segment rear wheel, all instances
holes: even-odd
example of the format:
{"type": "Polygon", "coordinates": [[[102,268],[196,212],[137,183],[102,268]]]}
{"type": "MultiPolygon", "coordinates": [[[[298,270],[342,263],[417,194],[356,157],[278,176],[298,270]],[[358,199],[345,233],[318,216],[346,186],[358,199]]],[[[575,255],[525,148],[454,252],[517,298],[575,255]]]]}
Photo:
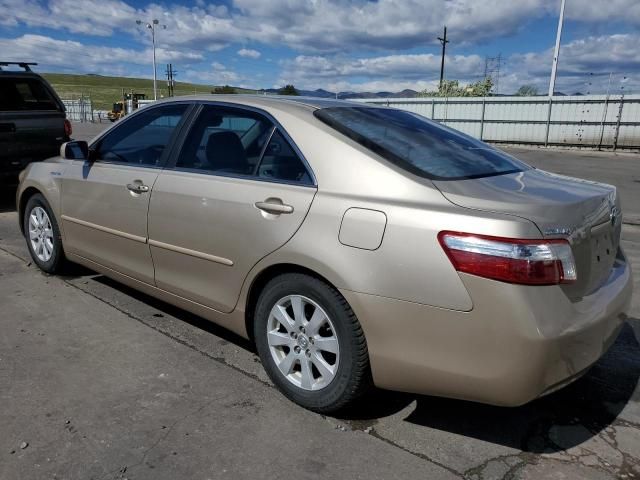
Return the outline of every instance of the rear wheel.
{"type": "Polygon", "coordinates": [[[279,389],[291,400],[311,410],[327,413],[343,408],[360,396],[370,385],[370,373],[366,341],[361,327],[354,313],[340,293],[332,287],[319,279],[303,274],[285,274],[272,279],[265,287],[258,300],[254,318],[254,334],[258,351],[266,372],[279,389]]]}
{"type": "Polygon", "coordinates": [[[33,260],[39,268],[48,273],[60,273],[66,261],[65,258],[59,228],[50,206],[44,197],[40,194],[36,194],[29,198],[25,210],[23,227],[29,251],[33,260]]]}

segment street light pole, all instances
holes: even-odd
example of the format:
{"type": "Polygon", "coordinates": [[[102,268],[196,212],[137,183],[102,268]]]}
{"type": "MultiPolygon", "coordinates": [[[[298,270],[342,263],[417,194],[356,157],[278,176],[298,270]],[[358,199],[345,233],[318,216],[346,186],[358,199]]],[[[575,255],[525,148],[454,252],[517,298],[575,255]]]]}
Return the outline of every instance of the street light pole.
{"type": "Polygon", "coordinates": [[[559,57],[559,53],[561,40],[565,7],[565,0],[562,0],[561,4],[559,20],[558,24],[556,41],[555,46],[553,62],[548,94],[550,98],[554,95],[558,61],[559,57]]]}
{"type": "Polygon", "coordinates": [[[155,38],[155,29],[154,25],[157,20],[154,20],[154,24],[152,24],[151,33],[152,31],[153,59],[153,82],[154,96],[154,100],[157,100],[157,76],[156,61],[155,38]]]}
{"type": "MultiPolygon", "coordinates": [[[[159,19],[153,19],[150,23],[146,23],[146,27],[151,30],[152,38],[153,64],[153,82],[154,100],[157,100],[157,80],[156,57],[155,32],[156,27],[159,26],[159,19]]],[[[140,19],[135,22],[139,25],[143,23],[140,19]]],[[[161,25],[163,29],[166,29],[166,25],[161,25]]]]}

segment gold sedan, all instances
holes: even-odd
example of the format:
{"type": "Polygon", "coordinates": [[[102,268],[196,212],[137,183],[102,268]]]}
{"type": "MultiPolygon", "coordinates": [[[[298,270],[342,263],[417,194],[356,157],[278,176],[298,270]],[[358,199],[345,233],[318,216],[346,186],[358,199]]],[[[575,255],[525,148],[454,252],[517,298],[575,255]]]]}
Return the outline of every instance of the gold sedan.
{"type": "Polygon", "coordinates": [[[80,263],[132,287],[208,319],[254,341],[267,373],[288,398],[316,412],[330,412],[345,407],[371,386],[472,400],[499,405],[520,405],[577,379],[606,352],[622,327],[632,292],[630,267],[620,246],[621,205],[614,187],[550,174],[533,168],[481,142],[410,112],[342,101],[233,95],[186,97],[157,102],[120,121],[91,142],[68,142],[59,156],[30,166],[22,173],[18,197],[20,225],[35,263],[46,272],[58,273],[68,261],[80,263]]]}

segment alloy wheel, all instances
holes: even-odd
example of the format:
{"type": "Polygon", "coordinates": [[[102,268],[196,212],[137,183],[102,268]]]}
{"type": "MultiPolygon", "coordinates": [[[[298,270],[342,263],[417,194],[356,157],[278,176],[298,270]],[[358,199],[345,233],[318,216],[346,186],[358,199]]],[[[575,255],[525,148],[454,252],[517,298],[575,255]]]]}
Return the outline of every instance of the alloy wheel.
{"type": "Polygon", "coordinates": [[[52,225],[49,217],[46,211],[41,206],[36,206],[30,213],[28,226],[30,243],[33,251],[39,260],[43,262],[48,262],[52,257],[54,249],[54,239],[52,225]]]}
{"type": "Polygon", "coordinates": [[[328,315],[316,302],[307,297],[299,295],[290,295],[280,299],[271,309],[267,323],[267,340],[270,352],[279,371],[289,382],[304,390],[320,390],[329,385],[336,375],[340,358],[340,349],[336,331],[328,315]]]}

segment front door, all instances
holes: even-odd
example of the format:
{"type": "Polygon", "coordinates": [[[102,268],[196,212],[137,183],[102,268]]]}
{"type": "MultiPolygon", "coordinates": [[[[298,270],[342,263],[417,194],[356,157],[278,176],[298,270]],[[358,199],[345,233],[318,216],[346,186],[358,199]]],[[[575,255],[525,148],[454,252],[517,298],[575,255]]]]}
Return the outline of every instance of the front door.
{"type": "Polygon", "coordinates": [[[119,124],[91,146],[91,161],[75,161],[65,172],[62,184],[62,219],[65,238],[65,248],[69,253],[76,254],[146,283],[153,284],[154,272],[148,244],[147,217],[150,197],[159,173],[166,160],[167,151],[177,127],[188,108],[188,104],[172,104],[145,109],[119,124]]]}
{"type": "Polygon", "coordinates": [[[250,269],[262,258],[280,247],[290,239],[305,218],[316,191],[311,174],[283,133],[265,115],[242,109],[204,105],[189,133],[173,168],[166,168],[159,176],[153,190],[149,213],[149,241],[155,266],[156,283],[158,287],[223,312],[231,312],[235,306],[243,283],[250,269]]]}

